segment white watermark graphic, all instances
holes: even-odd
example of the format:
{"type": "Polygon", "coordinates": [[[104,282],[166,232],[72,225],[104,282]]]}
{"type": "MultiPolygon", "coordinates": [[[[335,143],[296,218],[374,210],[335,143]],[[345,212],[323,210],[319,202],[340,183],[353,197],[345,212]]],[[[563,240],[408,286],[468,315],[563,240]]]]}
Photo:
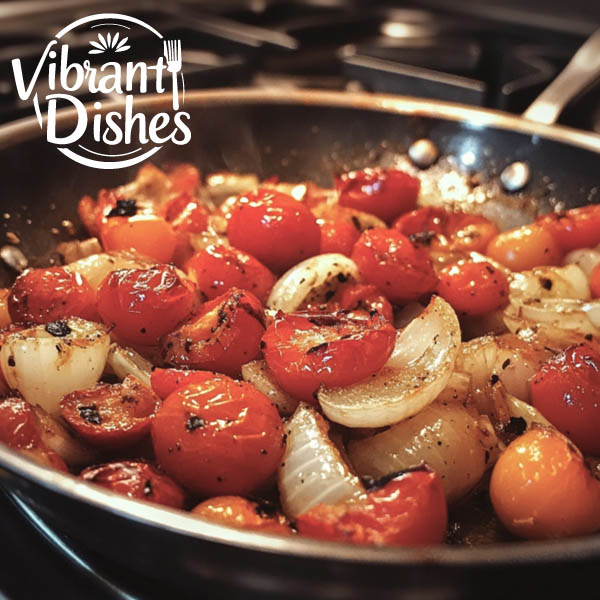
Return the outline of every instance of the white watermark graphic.
{"type": "MultiPolygon", "coordinates": [[[[190,114],[180,109],[185,100],[185,86],[182,71],[181,40],[167,40],[153,27],[136,18],[118,14],[108,13],[93,15],[77,20],[58,32],[45,48],[30,78],[26,78],[20,58],[12,61],[17,92],[21,101],[32,101],[40,128],[45,129],[46,139],[68,158],[88,167],[104,169],[116,169],[138,164],[156,153],[166,144],[185,145],[191,140],[190,114]],[[147,111],[135,112],[134,96],[153,93],[171,96],[172,110],[151,114],[147,111]],[[144,61],[126,61],[127,54],[137,38],[145,40],[145,47],[156,48],[158,56],[144,61]],[[75,35],[90,41],[85,51],[89,58],[78,61],[70,59],[68,39],[75,35]],[[76,109],[75,124],[67,128],[61,127],[59,106],[76,109]],[[109,110],[103,107],[111,100],[118,100],[118,108],[109,110]],[[81,96],[93,99],[93,108],[86,109],[81,96]],[[41,101],[47,104],[47,116],[43,117],[40,107],[41,101]],[[118,146],[118,154],[106,151],[118,146]]],[[[79,57],[83,50],[78,46],[79,57]]]]}

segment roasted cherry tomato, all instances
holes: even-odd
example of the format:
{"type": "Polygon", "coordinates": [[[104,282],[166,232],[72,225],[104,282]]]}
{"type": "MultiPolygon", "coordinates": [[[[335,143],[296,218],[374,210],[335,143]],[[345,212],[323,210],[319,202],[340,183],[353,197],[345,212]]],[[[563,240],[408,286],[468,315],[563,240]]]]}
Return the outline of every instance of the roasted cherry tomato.
{"type": "Polygon", "coordinates": [[[151,214],[137,214],[131,217],[121,216],[115,216],[105,219],[100,228],[100,238],[105,251],[131,250],[154,259],[160,263],[167,263],[172,259],[177,243],[177,235],[172,225],[162,218],[151,214]]]}
{"type": "Polygon", "coordinates": [[[597,265],[592,272],[590,276],[590,285],[592,296],[595,298],[600,298],[600,265],[597,265]]]}
{"type": "Polygon", "coordinates": [[[74,316],[89,320],[97,320],[98,316],[95,305],[96,294],[84,277],[78,273],[74,273],[59,267],[40,269],[28,269],[15,280],[8,297],[8,310],[13,321],[34,324],[44,324],[74,316]]]}
{"type": "Polygon", "coordinates": [[[354,245],[360,236],[360,230],[350,221],[317,219],[321,230],[320,254],[330,253],[339,253],[350,257],[354,245]]]}
{"type": "Polygon", "coordinates": [[[121,384],[100,384],[88,390],[78,390],[66,395],[60,402],[61,415],[70,426],[86,441],[96,446],[111,448],[120,448],[135,444],[148,435],[150,428],[150,423],[160,406],[160,399],[151,389],[129,374],[121,384]]]}
{"type": "Polygon", "coordinates": [[[278,275],[297,263],[319,253],[321,234],[315,218],[308,208],[290,196],[273,190],[261,189],[239,198],[232,212],[228,225],[228,238],[233,246],[249,253],[278,275]]]}
{"type": "Polygon", "coordinates": [[[379,489],[369,492],[366,499],[334,505],[321,504],[296,517],[296,526],[300,534],[328,541],[351,542],[356,544],[373,545],[411,546],[441,543],[445,538],[447,523],[447,506],[441,480],[434,472],[425,468],[397,474],[379,489]]]}
{"type": "Polygon", "coordinates": [[[8,307],[8,298],[10,293],[10,289],[5,288],[0,290],[0,329],[3,329],[7,327],[12,323],[8,307]]]}
{"type": "Polygon", "coordinates": [[[169,265],[161,265],[146,269],[124,269],[110,273],[102,283],[98,291],[98,311],[104,323],[114,327],[114,334],[120,339],[129,344],[148,346],[157,344],[161,336],[172,331],[192,313],[197,302],[194,283],[189,280],[180,277],[175,268],[169,265]]]}
{"type": "Polygon", "coordinates": [[[207,500],[197,505],[190,514],[215,522],[237,528],[258,531],[265,533],[283,535],[291,535],[292,531],[285,517],[279,513],[271,503],[263,502],[255,502],[239,496],[219,496],[207,500]]]}
{"type": "Polygon", "coordinates": [[[562,259],[562,252],[552,234],[545,228],[538,224],[524,226],[501,233],[489,242],[486,253],[489,257],[513,271],[522,271],[529,270],[537,266],[558,265],[562,259]]]}
{"type": "Polygon", "coordinates": [[[530,381],[530,397],[533,405],[554,425],[574,442],[585,454],[600,456],[600,353],[589,344],[569,347],[554,357],[544,365],[530,381]]]}
{"type": "Polygon", "coordinates": [[[263,308],[259,300],[252,293],[231,287],[226,293],[203,305],[199,313],[176,330],[161,339],[162,356],[167,363],[175,366],[222,372],[234,376],[239,374],[242,365],[258,357],[260,350],[260,340],[264,330],[263,317],[263,308]]]}
{"type": "Polygon", "coordinates": [[[539,218],[538,223],[549,231],[564,252],[579,248],[590,248],[600,244],[600,205],[593,204],[556,213],[552,213],[539,218]]]}
{"type": "Polygon", "coordinates": [[[234,494],[241,495],[248,494],[264,483],[277,469],[284,451],[284,443],[281,418],[269,399],[248,383],[235,381],[225,376],[219,376],[205,382],[193,384],[179,388],[167,398],[152,423],[152,437],[154,450],[158,461],[173,478],[193,492],[205,496],[234,494]]]}
{"type": "Polygon", "coordinates": [[[336,177],[335,186],[339,196],[339,203],[343,206],[351,207],[374,215],[389,223],[401,214],[415,208],[420,188],[420,180],[402,171],[394,169],[372,168],[367,168],[362,170],[349,172],[336,177]]]}
{"type": "Polygon", "coordinates": [[[388,322],[393,322],[393,308],[389,301],[381,294],[375,285],[361,284],[343,283],[336,291],[334,295],[328,303],[331,312],[342,311],[348,311],[352,312],[360,310],[370,313],[376,312],[383,316],[388,322]]]}
{"type": "Polygon", "coordinates": [[[460,314],[476,316],[490,313],[507,305],[509,288],[508,280],[504,274],[488,262],[466,262],[448,266],[440,271],[437,293],[443,298],[460,314]]]}
{"type": "Polygon", "coordinates": [[[94,483],[114,492],[133,499],[143,500],[174,508],[183,508],[185,503],[185,492],[178,484],[156,467],[141,461],[123,461],[109,463],[101,465],[88,467],[81,472],[80,478],[88,482],[94,483]]]}
{"type": "Polygon", "coordinates": [[[208,224],[209,210],[186,192],[168,201],[162,212],[165,216],[166,220],[170,222],[175,231],[185,233],[200,233],[206,230],[208,224]]]}
{"type": "Polygon", "coordinates": [[[498,229],[496,225],[484,217],[457,211],[449,212],[440,207],[423,207],[410,212],[398,218],[394,223],[394,227],[413,240],[440,250],[470,252],[468,251],[485,252],[488,244],[498,233],[498,229]]]}
{"type": "Polygon", "coordinates": [[[67,472],[67,467],[62,458],[55,452],[47,447],[42,441],[40,431],[41,425],[31,405],[20,398],[7,398],[0,401],[0,441],[12,448],[18,450],[42,465],[52,467],[61,471],[67,472]]]}
{"type": "Polygon", "coordinates": [[[164,399],[172,393],[179,387],[195,383],[200,383],[213,378],[218,374],[210,371],[175,369],[153,368],[151,375],[151,385],[153,390],[160,398],[164,399]]]}
{"type": "Polygon", "coordinates": [[[352,258],[356,263],[364,280],[378,287],[383,294],[392,302],[400,304],[415,300],[424,295],[434,291],[437,284],[437,279],[431,262],[425,250],[417,245],[413,244],[408,238],[396,230],[372,229],[364,232],[356,244],[352,253],[352,258]]]}
{"type": "Polygon", "coordinates": [[[600,482],[589,471],[580,452],[568,439],[553,429],[536,426],[514,440],[500,456],[494,468],[490,483],[490,495],[495,512],[506,527],[517,536],[529,539],[543,539],[590,534],[600,529],[600,482]]]}
{"type": "Polygon", "coordinates": [[[175,193],[193,195],[197,192],[201,182],[200,174],[198,170],[194,165],[187,163],[179,163],[181,164],[167,165],[163,167],[171,184],[171,190],[175,193]]]}
{"type": "Polygon", "coordinates": [[[208,299],[214,299],[233,287],[250,291],[263,302],[267,299],[268,295],[276,280],[272,272],[251,255],[231,247],[209,245],[206,249],[195,254],[187,263],[187,269],[190,276],[197,284],[200,292],[208,299]]]}
{"type": "Polygon", "coordinates": [[[350,316],[343,313],[328,314],[286,314],[280,313],[268,328],[263,337],[263,351],[265,359],[280,386],[296,398],[313,404],[317,401],[315,395],[321,385],[328,387],[343,387],[357,382],[377,372],[385,363],[393,350],[396,334],[394,327],[379,315],[350,316]]]}

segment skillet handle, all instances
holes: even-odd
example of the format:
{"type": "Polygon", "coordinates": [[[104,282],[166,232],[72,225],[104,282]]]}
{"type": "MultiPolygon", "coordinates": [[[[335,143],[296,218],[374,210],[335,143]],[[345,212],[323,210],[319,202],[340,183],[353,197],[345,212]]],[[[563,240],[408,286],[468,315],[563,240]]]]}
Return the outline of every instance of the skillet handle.
{"type": "Polygon", "coordinates": [[[586,87],[600,77],[600,30],[596,30],[577,51],[567,65],[552,82],[526,110],[522,115],[525,119],[539,123],[550,124],[555,123],[565,106],[580,92],[586,87]]]}

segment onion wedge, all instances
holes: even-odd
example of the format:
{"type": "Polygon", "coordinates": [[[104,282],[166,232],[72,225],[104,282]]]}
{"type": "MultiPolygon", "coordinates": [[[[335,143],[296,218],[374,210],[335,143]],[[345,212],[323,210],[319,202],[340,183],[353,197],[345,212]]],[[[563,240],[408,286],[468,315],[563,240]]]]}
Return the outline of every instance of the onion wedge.
{"type": "Polygon", "coordinates": [[[285,312],[293,312],[308,304],[324,302],[341,283],[348,281],[358,282],[360,277],[357,265],[349,258],[339,253],[328,253],[309,258],[299,263],[286,272],[275,284],[267,301],[268,308],[285,312]]]}
{"type": "Polygon", "coordinates": [[[449,304],[436,295],[421,315],[413,320],[404,330],[398,332],[395,347],[386,365],[375,375],[353,385],[342,388],[322,389],[318,392],[318,398],[323,411],[330,420],[348,427],[379,427],[394,424],[416,414],[435,399],[446,386],[453,372],[454,364],[460,347],[461,335],[457,316],[449,304]]]}
{"type": "Polygon", "coordinates": [[[358,477],[352,473],[344,461],[339,451],[330,439],[328,433],[329,426],[322,416],[311,406],[301,403],[291,419],[287,424],[285,429],[287,436],[286,450],[278,472],[278,486],[283,510],[287,517],[292,519],[320,503],[334,504],[362,496],[366,492],[358,477]]]}
{"type": "Polygon", "coordinates": [[[10,388],[17,389],[28,402],[34,405],[38,404],[51,414],[56,414],[59,410],[58,405],[63,396],[73,391],[93,387],[98,381],[105,367],[110,342],[108,330],[105,326],[73,317],[60,322],[61,327],[54,330],[51,326],[57,324],[41,325],[8,335],[0,351],[0,366],[10,388]]]}
{"type": "Polygon", "coordinates": [[[133,349],[128,348],[124,348],[113,342],[109,348],[107,359],[107,365],[114,374],[122,380],[129,375],[133,375],[146,386],[151,388],[151,372],[153,364],[133,349]]]}

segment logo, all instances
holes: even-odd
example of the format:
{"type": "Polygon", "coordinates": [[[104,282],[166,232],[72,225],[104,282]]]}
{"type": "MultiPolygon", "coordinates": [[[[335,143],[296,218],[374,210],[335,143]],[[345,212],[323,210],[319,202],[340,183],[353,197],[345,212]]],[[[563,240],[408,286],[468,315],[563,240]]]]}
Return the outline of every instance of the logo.
{"type": "Polygon", "coordinates": [[[179,109],[185,99],[185,86],[182,71],[181,40],[166,39],[153,27],[136,18],[125,15],[108,13],[88,16],[75,21],[58,32],[45,48],[32,74],[27,78],[20,59],[12,59],[12,65],[18,95],[22,101],[32,101],[38,122],[48,141],[67,157],[85,166],[101,169],[117,169],[131,166],[146,160],[167,144],[186,145],[191,139],[190,114],[179,109]],[[165,95],[166,102],[160,106],[163,111],[150,114],[148,110],[136,112],[134,97],[152,93],[165,95]],[[64,107],[74,108],[77,116],[74,126],[59,131],[57,110],[64,107]],[[144,55],[145,61],[127,60],[135,43],[139,46],[137,56],[144,55]],[[103,106],[112,100],[117,100],[120,107],[107,110],[103,106]],[[40,107],[41,100],[47,105],[47,114],[44,120],[40,107]],[[83,99],[94,104],[86,110],[83,99]]]}

